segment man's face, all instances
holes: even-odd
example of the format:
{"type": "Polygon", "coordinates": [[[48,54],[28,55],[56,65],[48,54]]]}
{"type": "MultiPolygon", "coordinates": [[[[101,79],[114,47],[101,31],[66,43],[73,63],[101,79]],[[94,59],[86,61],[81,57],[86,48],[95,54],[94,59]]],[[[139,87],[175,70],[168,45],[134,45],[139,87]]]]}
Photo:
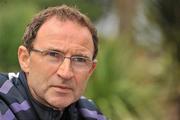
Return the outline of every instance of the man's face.
{"type": "MultiPolygon", "coordinates": [[[[22,63],[20,62],[22,68],[26,74],[28,83],[32,96],[41,103],[50,106],[60,109],[62,109],[79,99],[79,98],[83,93],[86,87],[87,82],[89,77],[95,68],[95,64],[93,64],[91,68],[87,71],[79,71],[72,68],[71,64],[70,59],[65,59],[63,63],[59,66],[50,62],[45,59],[45,57],[37,52],[32,51],[28,56],[27,54],[25,60],[23,57],[19,57],[19,61],[23,61],[26,67],[22,67],[22,63]]],[[[40,50],[47,50],[51,49],[59,51],[63,53],[66,57],[77,56],[86,56],[92,59],[94,49],[93,42],[91,34],[87,28],[80,25],[71,21],[66,21],[62,22],[55,17],[52,17],[41,26],[37,34],[37,36],[33,44],[33,48],[40,50]]],[[[19,56],[24,56],[20,54],[26,54],[29,52],[19,52],[19,56]]],[[[22,51],[22,45],[19,49],[19,51],[22,51]]]]}

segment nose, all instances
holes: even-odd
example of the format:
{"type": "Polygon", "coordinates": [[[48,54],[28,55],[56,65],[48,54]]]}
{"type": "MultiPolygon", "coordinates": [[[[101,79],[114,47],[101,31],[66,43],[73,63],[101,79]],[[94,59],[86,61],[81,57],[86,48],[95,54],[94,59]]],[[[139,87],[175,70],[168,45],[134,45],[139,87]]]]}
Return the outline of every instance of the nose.
{"type": "Polygon", "coordinates": [[[69,59],[64,59],[63,63],[59,66],[57,72],[58,76],[59,76],[64,79],[66,80],[70,80],[73,76],[74,75],[71,65],[71,60],[69,59]]]}

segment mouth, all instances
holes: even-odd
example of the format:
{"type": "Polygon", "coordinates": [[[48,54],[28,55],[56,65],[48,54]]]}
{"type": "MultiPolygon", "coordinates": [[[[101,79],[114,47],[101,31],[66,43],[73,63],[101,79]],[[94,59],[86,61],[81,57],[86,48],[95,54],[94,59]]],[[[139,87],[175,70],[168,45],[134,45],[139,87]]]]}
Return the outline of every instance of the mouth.
{"type": "Polygon", "coordinates": [[[74,90],[70,87],[61,85],[56,85],[58,86],[51,86],[59,93],[65,93],[63,94],[71,92],[74,90]]]}

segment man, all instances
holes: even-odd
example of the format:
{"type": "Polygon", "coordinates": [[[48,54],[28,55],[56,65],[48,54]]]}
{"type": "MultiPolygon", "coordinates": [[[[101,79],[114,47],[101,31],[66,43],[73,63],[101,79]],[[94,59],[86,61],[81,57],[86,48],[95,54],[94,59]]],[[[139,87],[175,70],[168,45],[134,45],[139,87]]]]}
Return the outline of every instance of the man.
{"type": "Polygon", "coordinates": [[[20,46],[18,50],[18,58],[22,71],[17,74],[11,73],[0,75],[0,120],[12,120],[16,119],[21,120],[104,120],[106,119],[92,102],[83,97],[82,95],[87,85],[88,79],[93,72],[96,66],[96,57],[98,49],[98,39],[96,30],[88,18],[76,9],[63,5],[56,7],[52,7],[40,12],[27,27],[23,39],[23,45],[20,46]]]}

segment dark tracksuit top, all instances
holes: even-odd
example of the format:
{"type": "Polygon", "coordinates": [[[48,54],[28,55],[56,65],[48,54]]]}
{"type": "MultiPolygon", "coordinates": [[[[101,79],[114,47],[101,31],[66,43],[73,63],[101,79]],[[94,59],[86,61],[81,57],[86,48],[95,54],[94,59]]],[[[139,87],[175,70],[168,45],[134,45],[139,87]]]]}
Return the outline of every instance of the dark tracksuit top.
{"type": "Polygon", "coordinates": [[[93,102],[89,100],[84,97],[81,97],[78,101],[74,103],[69,106],[62,112],[59,110],[55,110],[46,106],[45,106],[33,99],[31,95],[28,87],[26,78],[24,72],[20,72],[16,74],[14,73],[0,74],[0,120],[106,120],[105,116],[102,115],[102,114],[97,108],[93,102]]]}

